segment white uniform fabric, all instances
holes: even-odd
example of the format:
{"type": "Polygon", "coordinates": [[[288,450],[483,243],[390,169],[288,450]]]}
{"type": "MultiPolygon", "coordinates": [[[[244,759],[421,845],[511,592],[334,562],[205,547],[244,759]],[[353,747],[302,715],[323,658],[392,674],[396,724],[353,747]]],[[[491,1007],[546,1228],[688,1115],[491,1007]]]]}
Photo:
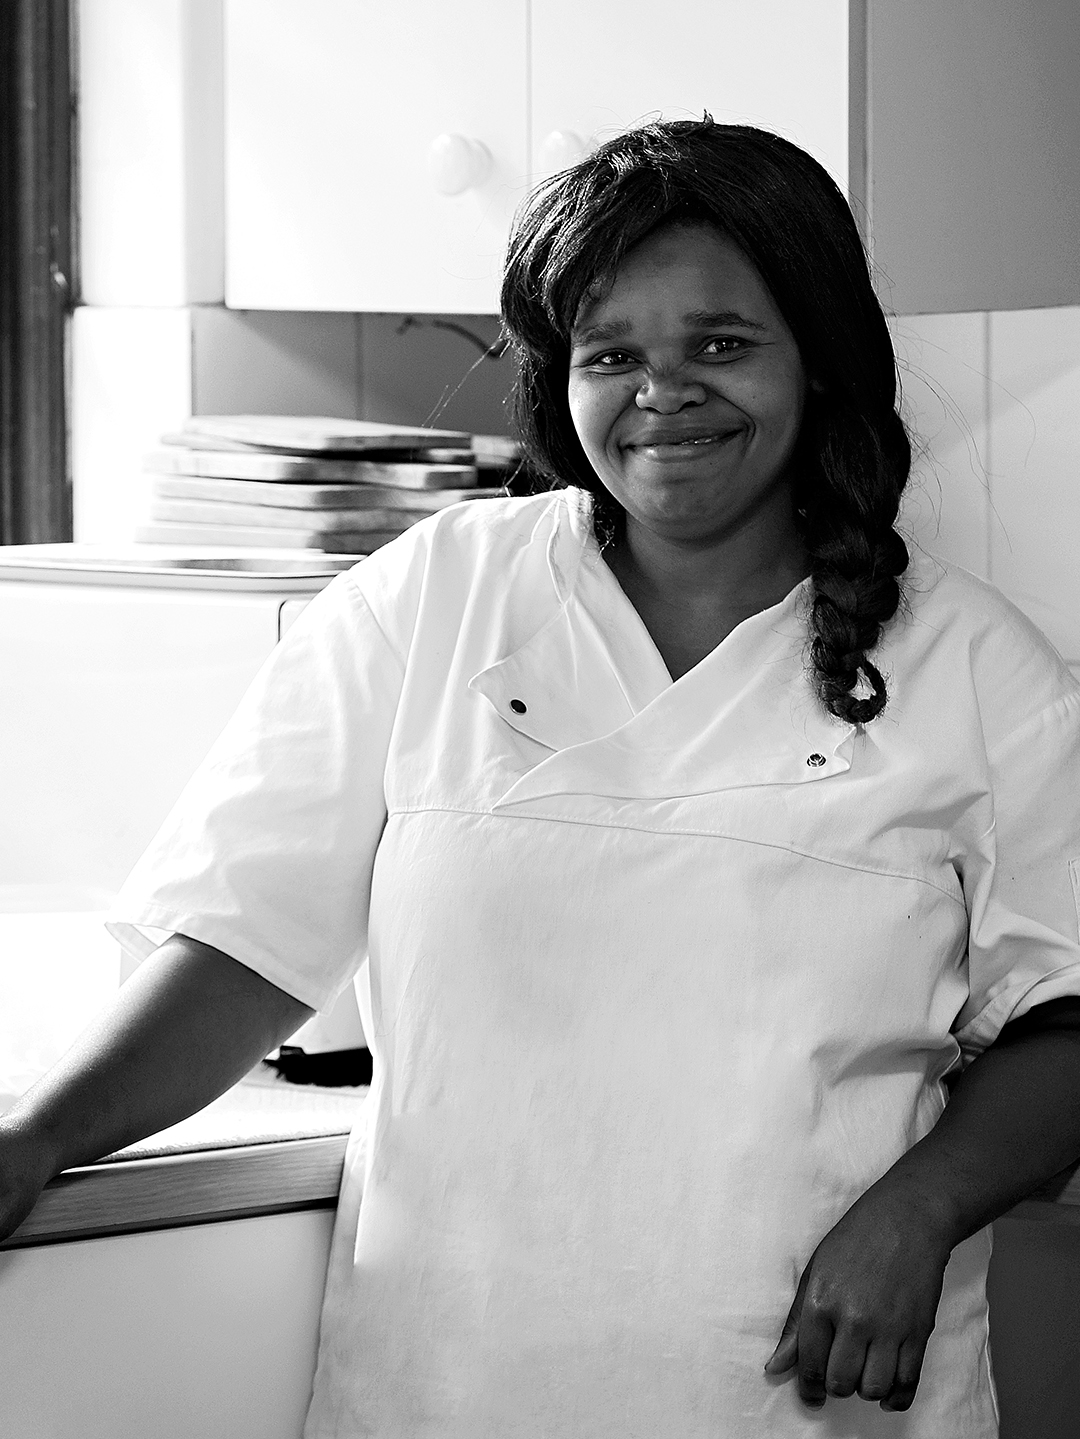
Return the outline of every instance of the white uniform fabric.
{"type": "Polygon", "coordinates": [[[332,584],[291,630],[120,897],[118,916],[188,934],[220,948],[312,1006],[327,1007],[368,955],[362,1001],[376,1063],[368,1133],[353,1137],[336,1227],[308,1439],[656,1439],[888,1435],[893,1439],[987,1439],[998,1431],[986,1350],[985,1233],[955,1251],[915,1407],[895,1416],[856,1398],[805,1411],[792,1381],[763,1376],[803,1264],[834,1221],[942,1112],[944,1074],[1034,1003],[1080,991],[1077,885],[1080,881],[1080,691],[1046,640],[990,586],[924,558],[909,571],[906,602],[879,653],[892,696],[884,715],[863,730],[828,716],[815,699],[804,667],[806,585],[742,624],[701,664],[673,684],[645,628],[597,552],[580,492],[460,505],[422,523],[332,584]]]}

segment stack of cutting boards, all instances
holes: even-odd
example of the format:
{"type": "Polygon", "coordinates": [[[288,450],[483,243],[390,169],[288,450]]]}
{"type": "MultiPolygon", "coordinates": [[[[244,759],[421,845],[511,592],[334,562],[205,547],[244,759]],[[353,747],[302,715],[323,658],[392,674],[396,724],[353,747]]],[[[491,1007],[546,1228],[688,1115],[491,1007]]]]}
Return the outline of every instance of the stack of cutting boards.
{"type": "Polygon", "coordinates": [[[424,517],[458,502],[506,493],[501,486],[516,462],[516,445],[501,437],[475,437],[460,432],[321,417],[249,416],[196,416],[178,433],[164,436],[160,447],[144,459],[146,521],[137,527],[136,539],[147,542],[313,549],[335,553],[368,554],[424,517]]]}

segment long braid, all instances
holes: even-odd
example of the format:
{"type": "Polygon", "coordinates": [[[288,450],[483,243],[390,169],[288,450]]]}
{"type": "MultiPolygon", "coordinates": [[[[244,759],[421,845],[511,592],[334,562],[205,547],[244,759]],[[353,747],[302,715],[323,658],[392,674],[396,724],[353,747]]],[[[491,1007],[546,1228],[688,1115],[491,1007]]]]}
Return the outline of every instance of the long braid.
{"type": "Polygon", "coordinates": [[[816,473],[800,486],[800,519],[811,562],[813,597],[810,615],[810,658],[820,699],[829,712],[851,723],[866,724],[882,713],[888,697],[885,679],[869,657],[879,642],[884,627],[896,613],[902,597],[899,581],[909,562],[907,547],[894,526],[910,463],[910,445],[902,423],[891,408],[873,426],[858,412],[839,413],[836,406],[812,405],[809,419],[811,432],[803,453],[816,451],[816,473]],[[853,693],[861,684],[871,692],[860,697],[853,693]]]}

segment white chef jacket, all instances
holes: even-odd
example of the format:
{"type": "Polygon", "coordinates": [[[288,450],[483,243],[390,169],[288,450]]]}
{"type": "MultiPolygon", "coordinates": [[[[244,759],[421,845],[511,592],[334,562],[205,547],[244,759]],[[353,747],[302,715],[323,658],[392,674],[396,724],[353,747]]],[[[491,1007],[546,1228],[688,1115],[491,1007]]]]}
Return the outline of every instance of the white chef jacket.
{"type": "Polygon", "coordinates": [[[954,1251],[915,1407],[895,1416],[856,1398],[806,1411],[793,1381],[763,1376],[804,1264],[830,1226],[941,1114],[945,1075],[1034,1003],[1080,992],[1080,690],[1044,638],[989,585],[923,557],[907,573],[905,602],[878,652],[891,694],[885,714],[863,729],[829,716],[814,697],[805,659],[807,583],[740,626],[676,683],[596,547],[581,491],[456,506],[423,522],[328,586],[284,639],[120,897],[118,915],[209,942],[313,1007],[326,1009],[363,964],[362,1009],[376,1064],[368,1127],[351,1141],[332,1251],[308,1439],[657,1439],[888,1435],[892,1439],[987,1439],[998,1431],[987,1354],[985,1232],[954,1251]]]}

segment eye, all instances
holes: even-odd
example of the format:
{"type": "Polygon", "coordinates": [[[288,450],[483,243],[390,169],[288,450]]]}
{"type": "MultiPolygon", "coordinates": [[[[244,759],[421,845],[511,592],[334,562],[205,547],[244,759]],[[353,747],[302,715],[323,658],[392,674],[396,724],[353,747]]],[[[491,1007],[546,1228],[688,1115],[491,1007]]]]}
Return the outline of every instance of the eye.
{"type": "Polygon", "coordinates": [[[706,356],[728,358],[743,352],[749,347],[749,342],[740,337],[731,335],[711,337],[702,347],[701,353],[706,356]]]}
{"type": "Polygon", "coordinates": [[[588,358],[584,362],[587,367],[600,370],[616,370],[631,367],[638,363],[637,358],[628,352],[620,350],[608,350],[588,358]]]}

